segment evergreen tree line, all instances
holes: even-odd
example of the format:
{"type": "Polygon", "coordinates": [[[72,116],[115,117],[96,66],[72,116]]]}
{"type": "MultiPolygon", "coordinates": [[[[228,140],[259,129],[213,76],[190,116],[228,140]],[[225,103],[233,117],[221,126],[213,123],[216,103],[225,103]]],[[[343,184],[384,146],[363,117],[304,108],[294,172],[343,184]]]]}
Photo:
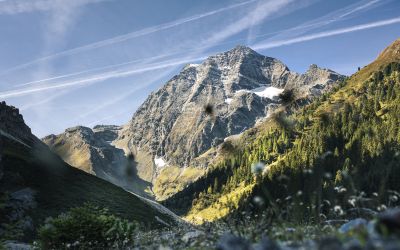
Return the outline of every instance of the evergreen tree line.
{"type": "Polygon", "coordinates": [[[208,173],[186,189],[167,200],[164,204],[173,209],[180,208],[180,212],[184,214],[191,208],[201,209],[208,206],[222,196],[232,191],[240,184],[257,183],[251,195],[243,198],[241,209],[264,210],[269,206],[280,207],[279,211],[284,213],[285,219],[303,220],[319,220],[321,216],[335,216],[332,208],[337,205],[344,209],[354,207],[353,203],[348,201],[354,197],[375,195],[378,203],[387,203],[391,196],[388,190],[399,191],[400,165],[399,161],[400,147],[400,64],[395,62],[390,64],[373,74],[364,83],[352,82],[350,78],[329,94],[325,94],[310,104],[289,116],[275,121],[279,126],[271,126],[260,133],[254,141],[242,143],[244,147],[236,147],[224,160],[212,167],[208,173]],[[265,164],[266,168],[263,175],[256,176],[252,167],[257,163],[265,164]],[[266,201],[264,207],[257,206],[253,201],[253,197],[259,197],[266,201]]]}

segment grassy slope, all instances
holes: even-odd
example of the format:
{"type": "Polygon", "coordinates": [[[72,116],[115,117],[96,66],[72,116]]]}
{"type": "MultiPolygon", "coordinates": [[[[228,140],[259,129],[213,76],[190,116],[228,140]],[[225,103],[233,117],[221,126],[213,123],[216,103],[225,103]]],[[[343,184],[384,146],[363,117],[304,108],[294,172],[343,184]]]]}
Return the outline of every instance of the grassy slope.
{"type": "Polygon", "coordinates": [[[154,193],[156,193],[159,200],[163,200],[168,197],[184,189],[186,185],[196,180],[200,176],[204,175],[204,169],[192,167],[187,167],[183,169],[179,167],[175,166],[167,166],[161,170],[159,176],[155,181],[153,188],[154,193]]]}
{"type": "Polygon", "coordinates": [[[0,184],[0,191],[13,192],[26,187],[31,188],[37,192],[35,196],[37,207],[30,212],[34,222],[35,226],[43,223],[45,218],[58,215],[72,207],[80,206],[87,202],[92,203],[100,207],[109,209],[113,213],[124,218],[136,221],[153,228],[160,226],[156,216],[167,222],[172,222],[170,217],[157,211],[152,207],[135,196],[116,186],[94,176],[72,167],[63,162],[59,157],[53,154],[42,145],[37,146],[36,149],[29,148],[6,138],[1,138],[4,140],[3,161],[3,165],[5,173],[3,180],[0,184]]]}
{"type": "MultiPolygon", "coordinates": [[[[383,69],[383,67],[392,62],[400,62],[400,39],[399,39],[381,53],[376,60],[352,76],[346,81],[346,85],[334,93],[325,101],[320,104],[313,113],[307,115],[312,120],[320,119],[321,114],[341,112],[345,103],[361,103],[361,96],[353,94],[362,92],[364,82],[375,72],[383,69]]],[[[204,211],[210,208],[217,207],[220,200],[230,196],[234,191],[222,195],[217,201],[205,208],[200,209],[193,207],[189,210],[187,219],[201,221],[202,219],[212,221],[220,218],[221,217],[219,213],[215,213],[204,215],[204,211]]],[[[275,121],[270,120],[257,127],[252,129],[245,133],[243,135],[239,140],[239,144],[245,145],[250,144],[259,137],[263,135],[264,131],[276,127],[275,121]]],[[[269,165],[270,169],[274,170],[275,166],[283,164],[277,164],[285,159],[285,154],[277,156],[277,160],[269,165]]],[[[306,128],[302,133],[306,134],[310,132],[306,128]]],[[[241,189],[247,189],[254,185],[249,183],[249,186],[241,189]]],[[[236,197],[236,199],[246,198],[244,197],[236,197]]],[[[247,194],[247,192],[242,192],[243,194],[247,194]]],[[[297,141],[294,141],[294,146],[297,141]]],[[[276,171],[280,171],[277,168],[276,171]]]]}
{"type": "Polygon", "coordinates": [[[212,221],[220,219],[228,215],[233,209],[237,209],[239,205],[240,198],[249,194],[254,186],[254,184],[246,185],[242,182],[237,188],[221,197],[215,202],[205,208],[198,209],[194,208],[184,217],[184,219],[193,223],[197,224],[201,224],[207,221],[212,221]]]}

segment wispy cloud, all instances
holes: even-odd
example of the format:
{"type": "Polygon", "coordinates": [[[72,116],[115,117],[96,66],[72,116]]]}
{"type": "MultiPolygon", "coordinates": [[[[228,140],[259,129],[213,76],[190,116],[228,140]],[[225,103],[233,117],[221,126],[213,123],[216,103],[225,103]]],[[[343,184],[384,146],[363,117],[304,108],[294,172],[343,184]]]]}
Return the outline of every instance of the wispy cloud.
{"type": "Polygon", "coordinates": [[[86,78],[76,79],[70,81],[66,81],[59,83],[50,83],[44,86],[38,86],[31,88],[24,88],[8,91],[0,92],[0,98],[7,98],[21,96],[44,91],[58,89],[62,89],[82,85],[89,85],[95,82],[99,82],[110,79],[115,78],[124,77],[145,72],[154,70],[161,69],[184,64],[195,61],[204,60],[206,56],[194,58],[193,57],[187,58],[180,58],[173,60],[165,61],[158,63],[145,65],[145,66],[132,69],[124,70],[119,70],[93,75],[86,78]]]}
{"type": "Polygon", "coordinates": [[[115,97],[108,97],[106,102],[105,100],[105,102],[98,105],[89,111],[81,114],[77,117],[77,120],[81,120],[86,117],[97,112],[106,108],[127,98],[136,92],[151,85],[156,83],[168,75],[174,70],[175,70],[175,67],[171,67],[167,69],[166,69],[162,72],[155,75],[150,76],[150,79],[146,79],[144,84],[137,85],[135,86],[128,91],[119,95],[115,97]]]}
{"type": "MultiPolygon", "coordinates": [[[[195,50],[184,57],[180,56],[174,58],[174,59],[153,64],[135,65],[136,67],[132,69],[123,70],[119,70],[103,73],[95,74],[89,77],[69,80],[56,83],[47,81],[67,77],[68,75],[53,77],[23,84],[24,85],[32,85],[30,84],[45,82],[46,86],[39,86],[31,88],[23,88],[10,91],[0,92],[0,98],[6,98],[25,95],[49,90],[62,89],[79,85],[85,85],[92,84],[95,82],[99,82],[113,78],[124,77],[152,70],[165,68],[205,59],[206,57],[202,52],[227,38],[239,33],[253,25],[262,21],[286,6],[294,0],[285,0],[281,1],[268,1],[260,5],[257,9],[250,11],[247,15],[233,23],[221,31],[216,32],[207,39],[201,43],[201,49],[195,50]]],[[[218,10],[220,12],[229,8],[238,7],[238,4],[211,12],[214,13],[218,10]]],[[[69,76],[78,75],[83,72],[69,74],[69,76]]],[[[241,3],[242,6],[245,3],[253,2],[254,0],[241,3]]],[[[121,64],[123,65],[131,63],[129,62],[121,64]]],[[[203,18],[206,14],[202,14],[203,18]]]]}
{"type": "Polygon", "coordinates": [[[373,0],[362,4],[361,5],[354,8],[350,8],[349,11],[346,12],[339,16],[338,18],[343,18],[347,16],[349,16],[357,12],[359,12],[367,9],[379,3],[385,2],[382,0],[373,0]]]}
{"type": "Polygon", "coordinates": [[[295,36],[299,36],[306,33],[319,28],[325,27],[337,22],[345,20],[356,14],[359,14],[370,9],[378,7],[378,6],[393,1],[391,0],[364,0],[360,1],[327,14],[312,20],[288,29],[279,31],[273,33],[257,36],[255,37],[261,37],[271,35],[275,36],[269,37],[267,41],[286,39],[295,36]]]}
{"type": "MultiPolygon", "coordinates": [[[[107,39],[99,41],[75,48],[66,50],[43,57],[39,58],[23,64],[10,68],[5,71],[0,74],[2,74],[17,70],[22,69],[40,62],[57,58],[59,57],[72,55],[78,53],[95,49],[119,43],[132,39],[150,34],[175,27],[191,22],[207,17],[214,15],[236,8],[255,2],[257,0],[249,0],[247,1],[231,5],[215,10],[191,16],[186,18],[178,19],[174,21],[146,28],[125,34],[117,36],[107,39]]],[[[81,1],[91,1],[89,0],[78,0],[81,1]]]]}
{"type": "Polygon", "coordinates": [[[214,44],[245,30],[259,23],[288,5],[294,1],[292,0],[282,0],[278,1],[267,1],[261,4],[255,9],[237,21],[225,27],[220,31],[212,35],[203,42],[205,44],[209,44],[213,46],[214,44]]]}
{"type": "Polygon", "coordinates": [[[47,0],[2,0],[0,3],[0,15],[10,15],[40,11],[50,11],[55,9],[59,9],[61,4],[78,5],[86,5],[84,4],[99,2],[105,0],[47,0]]]}
{"type": "Polygon", "coordinates": [[[284,46],[302,42],[309,41],[321,38],[333,36],[348,33],[374,28],[378,27],[385,26],[397,23],[400,23],[400,17],[396,17],[398,18],[394,18],[370,23],[359,25],[338,29],[327,31],[297,37],[285,40],[281,40],[264,43],[255,44],[253,47],[255,49],[266,49],[284,46]]]}
{"type": "Polygon", "coordinates": [[[82,75],[89,73],[94,72],[110,69],[125,66],[135,64],[139,62],[144,62],[162,58],[168,55],[160,55],[158,56],[144,58],[133,60],[121,63],[108,65],[106,66],[93,68],[86,70],[70,73],[68,74],[58,75],[47,78],[22,83],[15,85],[18,87],[39,84],[47,82],[54,80],[64,79],[65,78],[69,78],[82,75]]]}
{"type": "MultiPolygon", "coordinates": [[[[251,11],[244,17],[233,23],[221,32],[217,32],[208,39],[204,41],[204,45],[199,48],[192,51],[192,53],[184,57],[177,55],[174,59],[157,63],[143,63],[143,58],[140,60],[135,60],[118,64],[62,75],[25,83],[19,86],[45,83],[43,86],[24,88],[8,91],[0,92],[0,98],[6,98],[27,95],[39,92],[58,89],[65,89],[77,86],[82,86],[104,81],[109,79],[128,76],[154,70],[173,67],[179,65],[195,61],[202,60],[207,57],[202,52],[208,48],[214,46],[228,37],[232,36],[262,21],[275,12],[289,4],[291,0],[277,2],[275,1],[270,1],[263,4],[256,10],[251,11]],[[110,71],[102,72],[83,77],[78,77],[83,74],[126,66],[133,64],[133,67],[126,69],[117,69],[110,71]],[[134,64],[138,62],[142,62],[141,64],[134,64]]],[[[300,36],[294,38],[254,44],[253,49],[264,49],[282,46],[340,34],[392,24],[400,21],[398,17],[394,19],[386,20],[324,32],[316,33],[310,35],[300,36]]],[[[355,12],[371,6],[378,1],[373,1],[368,4],[364,4],[350,11],[340,13],[345,16],[355,12]]],[[[166,56],[166,55],[161,55],[148,58],[149,61],[166,56]]],[[[103,107],[105,107],[115,102],[111,102],[103,107]]],[[[174,55],[170,53],[168,55],[174,55]]]]}
{"type": "MultiPolygon", "coordinates": [[[[174,53],[169,53],[145,59],[140,59],[78,72],[62,75],[24,83],[18,86],[46,83],[46,85],[32,88],[21,88],[16,90],[0,92],[0,98],[5,98],[25,95],[55,89],[63,89],[74,86],[91,84],[113,78],[124,77],[152,70],[166,68],[207,58],[202,52],[211,47],[216,45],[221,41],[242,31],[262,21],[275,12],[289,4],[292,0],[284,1],[269,1],[261,5],[255,10],[251,11],[244,17],[233,23],[221,32],[217,32],[204,42],[203,46],[193,50],[186,56],[177,56],[171,60],[152,64],[142,63],[148,61],[165,57],[169,55],[174,55],[174,53]],[[95,72],[103,70],[117,68],[121,66],[125,66],[133,64],[133,68],[125,69],[119,69],[93,74],[86,77],[80,77],[68,80],[68,78],[78,76],[87,73],[95,72]],[[134,64],[141,61],[141,64],[134,64]],[[62,80],[55,82],[53,80],[62,80]]],[[[323,32],[282,40],[254,44],[253,49],[264,49],[282,46],[291,44],[345,33],[387,25],[398,22],[398,19],[391,19],[378,22],[361,25],[335,30],[323,32]]],[[[378,1],[377,0],[361,5],[356,8],[340,13],[342,17],[369,7],[378,1]]]]}

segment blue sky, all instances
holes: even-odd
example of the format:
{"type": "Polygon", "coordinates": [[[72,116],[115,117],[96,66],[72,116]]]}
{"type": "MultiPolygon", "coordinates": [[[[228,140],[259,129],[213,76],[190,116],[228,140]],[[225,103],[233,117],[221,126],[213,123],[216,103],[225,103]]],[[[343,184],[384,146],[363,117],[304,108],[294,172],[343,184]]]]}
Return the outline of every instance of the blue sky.
{"type": "Polygon", "coordinates": [[[200,62],[207,56],[230,49],[240,44],[249,46],[262,54],[280,59],[292,70],[302,73],[313,63],[347,75],[354,73],[358,66],[364,66],[373,60],[382,49],[400,36],[400,1],[395,0],[198,0],[28,0],[0,0],[0,99],[19,108],[26,122],[37,136],[41,137],[51,133],[59,133],[69,126],[82,125],[91,127],[97,124],[126,124],[137,108],[151,92],[155,91],[186,64],[200,62]]]}

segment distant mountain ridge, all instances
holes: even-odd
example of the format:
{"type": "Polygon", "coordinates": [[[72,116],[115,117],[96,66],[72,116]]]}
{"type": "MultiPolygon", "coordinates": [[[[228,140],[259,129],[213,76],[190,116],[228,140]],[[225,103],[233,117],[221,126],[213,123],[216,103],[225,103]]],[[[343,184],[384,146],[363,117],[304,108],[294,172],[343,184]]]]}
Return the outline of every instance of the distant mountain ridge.
{"type": "MultiPolygon", "coordinates": [[[[206,163],[198,165],[196,159],[212,147],[219,146],[227,136],[238,134],[254,126],[258,120],[265,119],[272,110],[280,106],[280,101],[277,96],[285,89],[295,89],[298,94],[299,98],[310,99],[327,91],[338,81],[345,77],[335,72],[312,64],[304,75],[293,72],[279,60],[261,55],[246,46],[237,46],[232,50],[212,56],[200,64],[190,64],[184,67],[182,71],[170,80],[156,92],[151,93],[144,103],[140,106],[128,123],[117,131],[117,137],[108,144],[114,147],[112,154],[117,158],[116,152],[121,149],[127,154],[133,153],[137,162],[137,173],[142,180],[148,183],[157,198],[163,198],[175,192],[204,173],[206,163]],[[208,105],[212,108],[211,113],[204,112],[204,107],[208,105]]],[[[75,136],[66,136],[71,133],[66,131],[63,135],[45,137],[44,141],[67,162],[71,159],[70,155],[78,155],[77,163],[69,162],[89,172],[99,171],[101,163],[95,163],[85,152],[98,142],[67,142],[75,136]],[[64,138],[65,145],[71,144],[68,148],[55,143],[58,138],[64,138]],[[85,145],[81,151],[80,145],[85,145]]],[[[106,179],[110,177],[101,177],[106,179]]],[[[115,168],[119,168],[111,164],[115,168]]]]}

